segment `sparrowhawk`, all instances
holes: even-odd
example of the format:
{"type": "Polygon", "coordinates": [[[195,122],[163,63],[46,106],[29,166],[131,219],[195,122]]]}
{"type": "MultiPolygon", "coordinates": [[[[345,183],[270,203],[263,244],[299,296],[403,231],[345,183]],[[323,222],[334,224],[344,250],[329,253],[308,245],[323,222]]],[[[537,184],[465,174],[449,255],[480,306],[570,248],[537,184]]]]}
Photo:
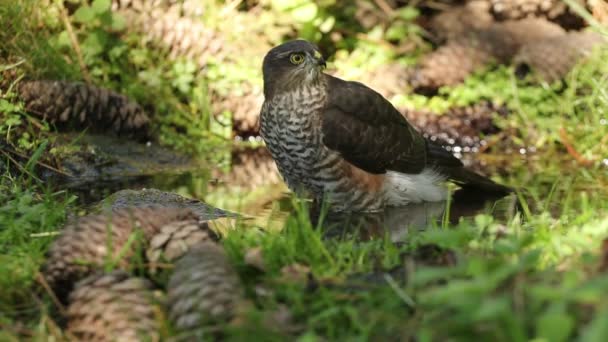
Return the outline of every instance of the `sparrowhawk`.
{"type": "Polygon", "coordinates": [[[294,40],[275,47],[268,52],[263,61],[264,94],[265,98],[260,117],[261,134],[284,179],[293,191],[306,191],[318,199],[328,199],[333,211],[378,211],[387,206],[400,206],[411,202],[440,201],[447,198],[445,181],[450,180],[463,187],[476,188],[486,192],[507,193],[510,189],[464,168],[462,162],[440,146],[426,139],[416,131],[392,104],[377,92],[360,83],[345,81],[324,73],[325,61],[317,48],[305,40],[294,40]]]}

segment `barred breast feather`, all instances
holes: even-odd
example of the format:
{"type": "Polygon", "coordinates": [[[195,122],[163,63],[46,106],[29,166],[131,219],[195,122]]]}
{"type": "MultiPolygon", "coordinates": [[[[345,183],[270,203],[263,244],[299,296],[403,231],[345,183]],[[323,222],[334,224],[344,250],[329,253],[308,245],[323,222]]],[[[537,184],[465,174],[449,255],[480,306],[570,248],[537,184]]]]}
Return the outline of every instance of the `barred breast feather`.
{"type": "Polygon", "coordinates": [[[295,192],[309,191],[317,198],[330,200],[335,211],[379,211],[386,205],[401,205],[411,202],[438,200],[445,198],[443,187],[433,185],[442,178],[431,171],[415,175],[407,175],[398,173],[376,174],[366,171],[347,161],[340,153],[329,148],[324,143],[324,133],[322,127],[323,111],[326,106],[326,98],[322,89],[303,88],[296,91],[277,96],[272,100],[265,103],[262,112],[261,131],[270,152],[288,186],[295,192]]]}

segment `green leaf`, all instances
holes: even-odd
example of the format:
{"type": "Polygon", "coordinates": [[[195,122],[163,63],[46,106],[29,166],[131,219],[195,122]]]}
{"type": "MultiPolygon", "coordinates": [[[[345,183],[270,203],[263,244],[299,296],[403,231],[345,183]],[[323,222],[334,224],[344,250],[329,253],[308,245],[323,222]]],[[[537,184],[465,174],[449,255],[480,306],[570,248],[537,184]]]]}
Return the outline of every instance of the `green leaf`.
{"type": "Polygon", "coordinates": [[[111,0],[94,0],[92,4],[91,5],[93,11],[97,14],[101,14],[110,10],[111,6],[111,0]]]}
{"type": "Polygon", "coordinates": [[[317,4],[312,3],[307,3],[293,8],[291,12],[294,19],[295,20],[303,23],[312,21],[317,16],[318,10],[317,4]]]}
{"type": "Polygon", "coordinates": [[[319,26],[319,31],[326,33],[330,32],[334,26],[336,21],[334,16],[328,16],[319,26]]]}
{"type": "Polygon", "coordinates": [[[84,23],[88,23],[92,21],[95,17],[95,13],[93,9],[89,6],[86,5],[79,7],[73,15],[74,20],[77,22],[84,23]]]}
{"type": "Polygon", "coordinates": [[[582,333],[581,342],[600,342],[608,340],[608,310],[604,309],[596,312],[594,320],[585,327],[582,333]]]}
{"type": "Polygon", "coordinates": [[[111,29],[114,31],[121,31],[125,29],[126,27],[126,21],[125,17],[117,13],[112,13],[111,16],[111,29]]]}
{"type": "Polygon", "coordinates": [[[86,55],[90,57],[95,56],[103,52],[108,41],[108,35],[104,32],[100,30],[95,30],[90,33],[82,43],[83,49],[86,55]]]}
{"type": "Polygon", "coordinates": [[[69,39],[69,34],[64,29],[57,37],[57,41],[58,47],[63,48],[67,48],[71,46],[70,37],[69,39]]]}
{"type": "MultiPolygon", "coordinates": [[[[20,106],[12,103],[4,99],[0,99],[0,113],[6,114],[13,113],[17,113],[21,112],[21,110],[20,106]]],[[[12,122],[10,117],[3,123],[9,125],[13,125],[13,126],[21,123],[19,118],[13,120],[12,122]]]]}
{"type": "Polygon", "coordinates": [[[537,336],[553,342],[566,341],[572,333],[574,326],[574,322],[573,318],[561,310],[558,311],[551,309],[542,315],[537,321],[536,327],[537,329],[537,336]]]}
{"type": "Polygon", "coordinates": [[[404,20],[409,21],[411,21],[415,19],[419,16],[419,10],[414,7],[410,7],[408,6],[403,8],[398,11],[398,15],[404,20]]]}
{"type": "Polygon", "coordinates": [[[385,34],[386,38],[390,40],[398,40],[403,38],[407,36],[407,30],[403,24],[399,23],[398,24],[392,25],[389,27],[385,34]]]}
{"type": "Polygon", "coordinates": [[[486,320],[494,320],[501,317],[501,316],[509,314],[510,310],[510,303],[508,299],[504,296],[499,298],[488,298],[482,302],[480,306],[476,308],[476,310],[472,312],[473,319],[481,321],[486,320]]]}
{"type": "Polygon", "coordinates": [[[48,145],[49,141],[48,140],[44,140],[38,147],[27,162],[25,166],[25,169],[29,171],[29,173],[33,173],[33,168],[36,164],[42,155],[48,145]]]}

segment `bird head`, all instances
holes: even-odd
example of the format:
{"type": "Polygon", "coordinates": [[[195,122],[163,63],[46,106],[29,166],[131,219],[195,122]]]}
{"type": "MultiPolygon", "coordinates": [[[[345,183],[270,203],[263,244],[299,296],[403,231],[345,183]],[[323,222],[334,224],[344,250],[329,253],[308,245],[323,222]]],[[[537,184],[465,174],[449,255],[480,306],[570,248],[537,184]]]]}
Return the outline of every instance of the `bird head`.
{"type": "Polygon", "coordinates": [[[302,86],[313,85],[320,82],[321,78],[322,72],[326,65],[322,55],[316,46],[305,40],[294,40],[282,44],[271,49],[264,58],[263,66],[264,88],[265,96],[268,98],[280,91],[289,91],[302,86]]]}

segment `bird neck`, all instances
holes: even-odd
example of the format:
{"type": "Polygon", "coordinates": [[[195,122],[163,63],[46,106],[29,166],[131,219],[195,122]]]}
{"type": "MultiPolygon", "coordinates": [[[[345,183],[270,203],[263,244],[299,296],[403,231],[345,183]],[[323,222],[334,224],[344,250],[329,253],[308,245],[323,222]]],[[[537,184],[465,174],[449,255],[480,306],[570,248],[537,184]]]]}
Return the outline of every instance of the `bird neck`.
{"type": "Polygon", "coordinates": [[[278,96],[282,96],[287,93],[308,92],[314,89],[324,90],[326,88],[327,80],[327,76],[323,73],[319,73],[315,78],[305,78],[299,77],[295,78],[285,77],[281,79],[273,78],[264,76],[264,93],[265,99],[272,99],[278,96]]]}

